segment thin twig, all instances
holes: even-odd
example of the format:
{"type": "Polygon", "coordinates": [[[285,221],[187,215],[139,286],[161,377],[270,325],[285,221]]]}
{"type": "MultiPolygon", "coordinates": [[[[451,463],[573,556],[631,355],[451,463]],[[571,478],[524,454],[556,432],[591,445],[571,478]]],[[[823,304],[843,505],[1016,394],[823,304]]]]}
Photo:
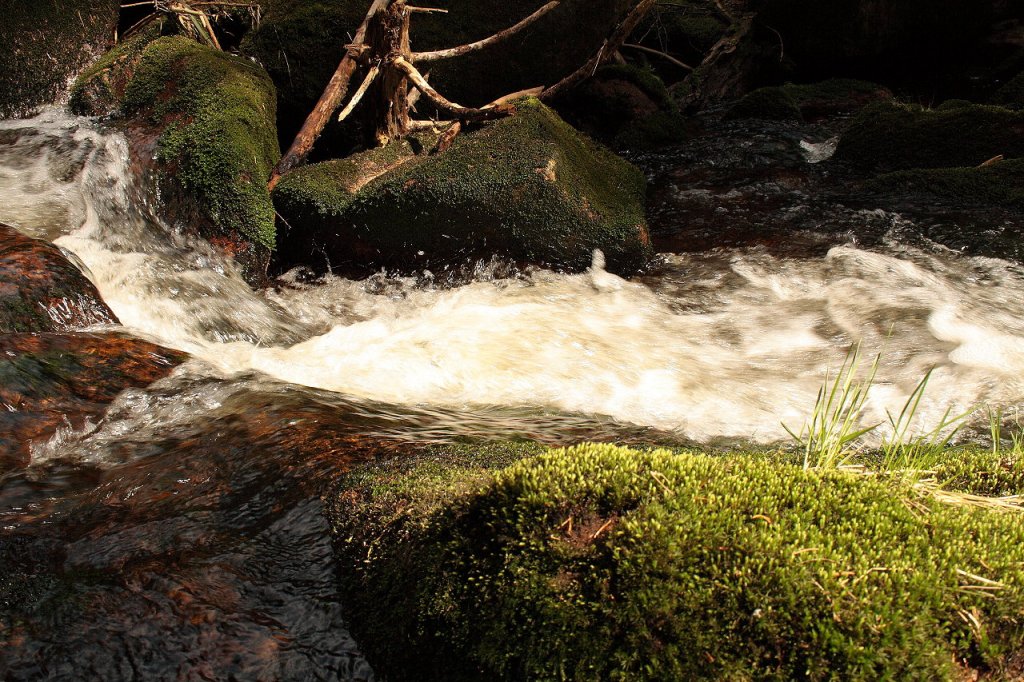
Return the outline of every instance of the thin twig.
{"type": "Polygon", "coordinates": [[[479,41],[447,49],[428,52],[414,53],[411,58],[415,62],[425,62],[456,57],[482,49],[514,35],[552,10],[560,4],[560,0],[553,0],[543,6],[532,14],[516,24],[506,29],[479,41]]]}
{"type": "Polygon", "coordinates": [[[660,50],[637,44],[629,43],[624,43],[621,47],[629,48],[660,56],[670,62],[684,69],[692,72],[695,68],[683,62],[667,53],[660,50]]]}
{"type": "Polygon", "coordinates": [[[341,123],[354,109],[377,76],[380,71],[379,65],[374,65],[368,72],[366,77],[344,109],[340,113],[337,119],[341,123]]]}

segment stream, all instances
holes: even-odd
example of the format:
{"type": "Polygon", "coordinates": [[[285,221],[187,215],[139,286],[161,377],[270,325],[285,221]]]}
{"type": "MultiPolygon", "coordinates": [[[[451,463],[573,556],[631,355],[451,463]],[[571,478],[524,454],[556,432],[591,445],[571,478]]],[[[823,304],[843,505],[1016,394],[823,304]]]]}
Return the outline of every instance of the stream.
{"type": "MultiPolygon", "coordinates": [[[[362,280],[288,272],[269,290],[254,292],[211,247],[154,218],[149,189],[132,175],[126,140],[98,122],[48,110],[33,119],[0,121],[0,221],[71,253],[122,323],[88,331],[117,331],[190,354],[165,380],[121,392],[102,418],[33,444],[30,463],[0,475],[0,676],[4,679],[373,679],[372,671],[347,632],[320,494],[329,482],[358,462],[452,440],[528,438],[555,445],[594,440],[634,443],[769,444],[785,442],[810,414],[827,369],[838,369],[853,344],[880,362],[862,421],[874,424],[899,411],[925,375],[931,373],[916,425],[926,431],[951,413],[983,407],[1013,415],[1024,402],[1024,271],[1012,240],[1021,224],[1013,215],[921,205],[881,206],[851,195],[822,163],[834,147],[830,130],[815,125],[724,123],[688,146],[634,159],[649,173],[651,230],[660,254],[648,272],[626,281],[595,265],[583,275],[516,269],[496,260],[466,272],[425,272],[410,278],[381,273],[362,280]]],[[[972,424],[983,431],[988,422],[980,409],[972,424]]]]}

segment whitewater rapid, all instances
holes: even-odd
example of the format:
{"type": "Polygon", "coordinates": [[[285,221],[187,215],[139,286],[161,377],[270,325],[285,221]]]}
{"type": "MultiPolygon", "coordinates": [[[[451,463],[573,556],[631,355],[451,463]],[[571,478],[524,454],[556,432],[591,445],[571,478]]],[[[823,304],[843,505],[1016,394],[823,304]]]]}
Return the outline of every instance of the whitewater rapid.
{"type": "Polygon", "coordinates": [[[380,402],[456,409],[493,405],[580,412],[668,430],[701,442],[724,438],[763,442],[787,439],[784,424],[797,431],[810,413],[826,370],[838,368],[854,343],[868,359],[880,353],[879,371],[862,421],[873,423],[900,409],[926,372],[933,371],[918,418],[922,426],[938,423],[948,408],[958,412],[981,407],[1014,411],[1024,398],[1024,269],[1012,262],[902,244],[894,238],[884,248],[862,249],[853,244],[832,248],[825,256],[779,257],[761,248],[725,249],[699,254],[663,254],[650,274],[629,282],[595,267],[585,274],[569,275],[540,270],[499,278],[485,266],[471,282],[442,287],[431,274],[402,278],[382,274],[360,281],[328,276],[310,284],[296,275],[276,289],[254,293],[211,247],[151,218],[146,189],[131,175],[126,140],[93,122],[50,110],[32,120],[0,122],[0,220],[74,253],[128,332],[193,354],[189,370],[227,378],[255,372],[282,381],[380,402]]]}

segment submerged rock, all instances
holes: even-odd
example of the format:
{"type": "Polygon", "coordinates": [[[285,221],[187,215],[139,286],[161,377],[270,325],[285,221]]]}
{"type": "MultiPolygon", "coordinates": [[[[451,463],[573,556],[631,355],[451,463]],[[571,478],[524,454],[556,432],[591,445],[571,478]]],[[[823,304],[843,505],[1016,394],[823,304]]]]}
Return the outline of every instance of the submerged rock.
{"type": "Polygon", "coordinates": [[[145,386],[169,374],[186,356],[151,343],[120,335],[75,333],[61,334],[0,334],[0,472],[27,465],[33,444],[47,440],[62,426],[81,430],[87,420],[100,417],[110,402],[125,388],[145,386]]]}
{"type": "Polygon", "coordinates": [[[113,43],[118,19],[118,0],[49,0],[42,2],[16,0],[3,3],[3,18],[0,22],[0,102],[0,118],[27,116],[39,107],[56,101],[66,92],[69,80],[89,62],[113,43]]]}
{"type": "Polygon", "coordinates": [[[457,137],[451,149],[439,154],[415,154],[407,141],[345,159],[311,165],[286,175],[274,190],[274,204],[286,223],[278,247],[285,264],[304,263],[318,268],[325,257],[331,266],[353,264],[414,270],[500,254],[518,260],[578,271],[590,265],[594,248],[603,250],[610,270],[634,273],[652,254],[644,218],[645,179],[638,169],[578,133],[537,100],[521,100],[515,115],[457,137]]]}
{"type": "Polygon", "coordinates": [[[156,175],[167,218],[197,232],[236,259],[249,283],[262,283],[275,240],[273,207],[265,183],[280,156],[276,131],[276,102],[274,86],[264,71],[247,60],[205,47],[182,37],[162,37],[148,43],[149,35],[125,42],[81,76],[71,98],[78,113],[111,114],[124,121],[136,163],[156,175]]]}
{"type": "Polygon", "coordinates": [[[97,324],[118,323],[116,316],[102,300],[97,289],[68,258],[60,248],[44,241],[27,237],[12,227],[0,223],[0,333],[25,332],[59,332],[97,324]]]}

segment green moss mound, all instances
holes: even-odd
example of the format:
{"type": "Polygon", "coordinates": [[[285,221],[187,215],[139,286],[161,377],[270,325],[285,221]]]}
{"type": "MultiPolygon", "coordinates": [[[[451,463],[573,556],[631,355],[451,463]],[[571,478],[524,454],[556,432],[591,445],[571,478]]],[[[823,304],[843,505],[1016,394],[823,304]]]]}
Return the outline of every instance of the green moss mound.
{"type": "Polygon", "coordinates": [[[780,86],[760,88],[746,95],[733,105],[725,116],[729,119],[756,118],[771,120],[801,120],[857,111],[874,101],[891,99],[892,94],[882,86],[870,82],[848,79],[832,79],[814,84],[787,84],[780,86]]]}
{"type": "Polygon", "coordinates": [[[178,186],[186,192],[213,225],[213,235],[237,233],[269,250],[275,243],[274,213],[265,182],[280,155],[276,135],[276,104],[274,86],[261,68],[245,60],[203,46],[182,37],[163,37],[144,45],[131,42],[83,77],[76,91],[76,101],[83,100],[81,93],[98,79],[110,79],[103,67],[131,64],[131,73],[123,77],[124,86],[111,90],[124,117],[143,122],[159,132],[157,151],[162,185],[178,186]]]}
{"type": "Polygon", "coordinates": [[[3,19],[0,23],[0,110],[0,118],[29,115],[40,106],[56,101],[65,93],[69,79],[112,43],[118,16],[119,3],[115,0],[15,0],[3,4],[3,19]]]}
{"type": "Polygon", "coordinates": [[[1014,109],[1024,109],[1024,71],[1005,83],[994,95],[992,103],[1014,109]]]}
{"type": "Polygon", "coordinates": [[[913,193],[935,196],[954,200],[958,203],[995,205],[1013,208],[1024,208],[1024,159],[1012,159],[977,168],[912,169],[883,174],[866,183],[867,190],[883,193],[913,193]]]}
{"type": "Polygon", "coordinates": [[[867,107],[859,113],[841,139],[834,157],[863,170],[878,172],[923,168],[974,167],[1000,154],[1008,158],[1024,156],[1024,113],[993,106],[977,105],[963,105],[931,110],[912,105],[892,103],[877,103],[867,107]]]}
{"type": "Polygon", "coordinates": [[[447,475],[421,475],[415,464],[399,486],[372,472],[355,475],[334,498],[334,516],[350,617],[362,646],[379,672],[391,679],[497,680],[882,679],[956,679],[959,664],[998,668],[1003,656],[1024,644],[1024,527],[1019,516],[943,504],[851,474],[809,472],[764,458],[639,451],[603,445],[587,445],[526,458],[498,471],[454,466],[447,475]]]}
{"type": "Polygon", "coordinates": [[[310,264],[311,253],[325,252],[333,263],[351,262],[409,269],[501,254],[519,260],[577,270],[590,266],[593,249],[603,249],[610,269],[628,273],[641,267],[652,254],[644,220],[645,179],[638,169],[578,133],[537,100],[520,100],[516,114],[457,137],[451,149],[439,155],[418,154],[360,186],[368,166],[388,167],[402,152],[393,145],[349,159],[313,165],[284,177],[274,191],[275,206],[290,227],[278,246],[283,259],[310,264]]]}

